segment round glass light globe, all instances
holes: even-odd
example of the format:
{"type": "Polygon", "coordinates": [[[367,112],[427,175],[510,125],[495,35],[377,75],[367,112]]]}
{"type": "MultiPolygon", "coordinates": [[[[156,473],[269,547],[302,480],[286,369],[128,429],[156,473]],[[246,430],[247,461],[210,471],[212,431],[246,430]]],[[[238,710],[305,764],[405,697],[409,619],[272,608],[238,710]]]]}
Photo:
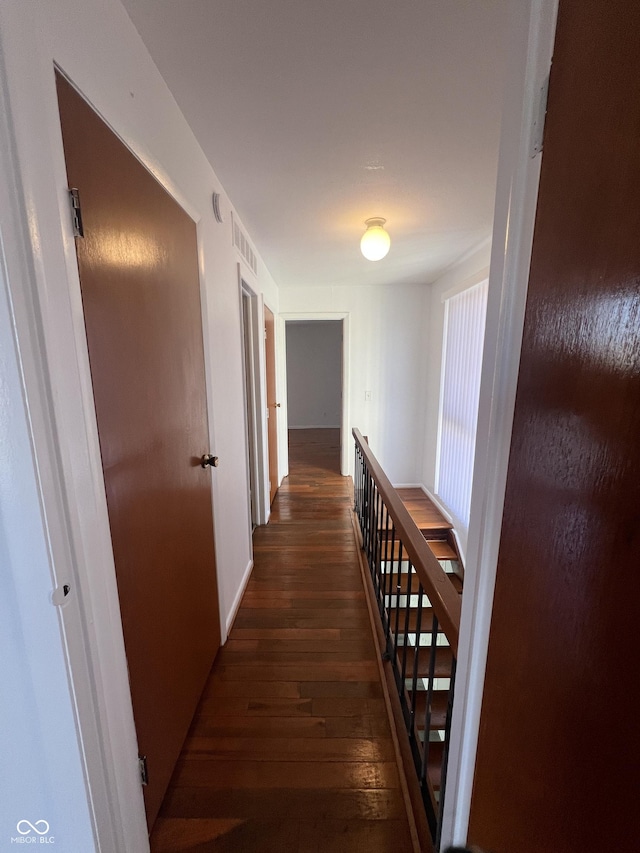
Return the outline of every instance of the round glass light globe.
{"type": "Polygon", "coordinates": [[[365,258],[371,261],[378,261],[385,257],[389,251],[390,245],[390,237],[383,226],[385,219],[370,219],[365,222],[368,227],[361,239],[360,247],[362,253],[365,258]]]}

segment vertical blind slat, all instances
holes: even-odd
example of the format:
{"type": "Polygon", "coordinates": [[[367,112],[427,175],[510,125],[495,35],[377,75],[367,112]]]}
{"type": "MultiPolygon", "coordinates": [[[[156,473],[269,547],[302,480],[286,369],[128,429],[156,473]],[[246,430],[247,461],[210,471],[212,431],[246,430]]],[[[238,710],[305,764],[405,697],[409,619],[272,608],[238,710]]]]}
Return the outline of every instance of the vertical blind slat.
{"type": "Polygon", "coordinates": [[[439,454],[437,469],[436,493],[460,523],[468,529],[480,383],[482,355],[485,325],[488,282],[485,281],[448,299],[445,314],[445,344],[443,358],[439,454]]]}

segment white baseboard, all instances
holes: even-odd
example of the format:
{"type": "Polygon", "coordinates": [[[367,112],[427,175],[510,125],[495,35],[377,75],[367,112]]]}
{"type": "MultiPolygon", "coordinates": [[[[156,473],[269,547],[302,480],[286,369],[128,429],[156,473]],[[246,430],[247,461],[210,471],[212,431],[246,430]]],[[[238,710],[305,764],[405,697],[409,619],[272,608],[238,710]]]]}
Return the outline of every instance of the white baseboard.
{"type": "Polygon", "coordinates": [[[226,621],[226,634],[224,641],[225,643],[233,624],[253,568],[254,563],[251,559],[246,568],[237,593],[235,597],[229,614],[226,621]]]}
{"type": "Polygon", "coordinates": [[[424,484],[421,484],[420,487],[425,494],[436,506],[448,522],[455,525],[454,519],[453,518],[448,510],[442,503],[437,496],[432,493],[424,484]]]}
{"type": "Polygon", "coordinates": [[[455,538],[458,551],[463,567],[466,566],[466,536],[462,536],[459,528],[455,520],[447,509],[435,495],[425,486],[421,484],[421,488],[426,495],[437,507],[443,515],[453,526],[452,534],[455,538]]]}

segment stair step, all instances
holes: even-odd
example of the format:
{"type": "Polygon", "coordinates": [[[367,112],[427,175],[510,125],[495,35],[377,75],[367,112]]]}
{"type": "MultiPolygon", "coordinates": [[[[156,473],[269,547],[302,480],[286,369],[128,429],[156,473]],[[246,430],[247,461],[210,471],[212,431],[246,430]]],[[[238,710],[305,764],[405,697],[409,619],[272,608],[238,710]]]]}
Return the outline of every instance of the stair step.
{"type": "MultiPolygon", "coordinates": [[[[421,634],[426,634],[431,631],[433,612],[430,607],[423,607],[420,623],[420,628],[421,634]]],[[[417,608],[411,608],[409,612],[408,624],[407,631],[414,633],[418,625],[418,613],[417,608]]],[[[401,606],[399,617],[399,634],[402,636],[405,630],[405,612],[401,606]]],[[[396,612],[394,607],[388,609],[388,613],[391,624],[392,632],[395,628],[395,620],[396,612]]]]}
{"type": "Polygon", "coordinates": [[[455,550],[448,541],[439,539],[434,540],[432,539],[427,539],[427,544],[438,560],[447,560],[456,561],[458,560],[458,556],[455,550]]]}
{"type": "Polygon", "coordinates": [[[453,525],[447,521],[435,505],[424,493],[420,488],[402,488],[397,490],[398,495],[415,522],[417,527],[422,531],[437,529],[446,531],[452,529],[453,525]]]}
{"type": "MultiPolygon", "coordinates": [[[[453,657],[450,646],[436,646],[434,677],[439,678],[449,678],[451,674],[453,657]]],[[[429,675],[430,662],[431,656],[431,646],[421,646],[418,649],[417,677],[426,679],[429,675]]],[[[406,678],[412,678],[414,669],[415,646],[407,646],[406,678]]],[[[400,668],[402,661],[403,647],[399,647],[397,655],[400,668]]]]}
{"type": "MultiPolygon", "coordinates": [[[[392,536],[386,537],[386,531],[379,531],[380,543],[378,555],[381,560],[398,561],[401,554],[403,562],[408,560],[406,549],[396,540],[392,540],[392,536]]],[[[458,558],[456,552],[448,542],[444,539],[435,539],[430,537],[426,539],[427,544],[434,555],[438,560],[449,560],[456,561],[458,558]]]]}
{"type": "MultiPolygon", "coordinates": [[[[448,702],[448,691],[442,690],[435,690],[432,694],[430,730],[443,730],[445,727],[448,702]]],[[[426,691],[416,691],[415,719],[416,729],[423,732],[425,728],[426,718],[426,691]]],[[[411,697],[409,697],[409,702],[411,701],[411,697]]]]}
{"type": "Polygon", "coordinates": [[[448,573],[447,575],[452,584],[458,593],[462,595],[463,589],[463,582],[461,578],[457,574],[453,573],[448,573]]]}
{"type": "MultiPolygon", "coordinates": [[[[394,572],[387,576],[386,589],[391,591],[391,594],[395,594],[398,590],[399,585],[401,594],[406,593],[409,588],[409,572],[404,572],[400,573],[394,572]]],[[[458,592],[462,592],[462,581],[455,573],[447,573],[448,578],[458,592]]],[[[413,594],[417,594],[418,586],[418,582],[415,573],[411,574],[411,589],[413,594]]]]}

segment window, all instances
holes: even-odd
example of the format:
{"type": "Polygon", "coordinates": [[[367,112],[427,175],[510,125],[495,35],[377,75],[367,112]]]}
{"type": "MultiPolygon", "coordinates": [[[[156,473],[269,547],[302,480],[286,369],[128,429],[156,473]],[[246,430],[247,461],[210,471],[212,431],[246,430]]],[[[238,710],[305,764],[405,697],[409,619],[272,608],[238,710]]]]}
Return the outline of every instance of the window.
{"type": "Polygon", "coordinates": [[[440,409],[435,489],[437,496],[450,511],[456,524],[468,531],[481,371],[488,285],[485,281],[445,299],[445,312],[440,409]]]}

